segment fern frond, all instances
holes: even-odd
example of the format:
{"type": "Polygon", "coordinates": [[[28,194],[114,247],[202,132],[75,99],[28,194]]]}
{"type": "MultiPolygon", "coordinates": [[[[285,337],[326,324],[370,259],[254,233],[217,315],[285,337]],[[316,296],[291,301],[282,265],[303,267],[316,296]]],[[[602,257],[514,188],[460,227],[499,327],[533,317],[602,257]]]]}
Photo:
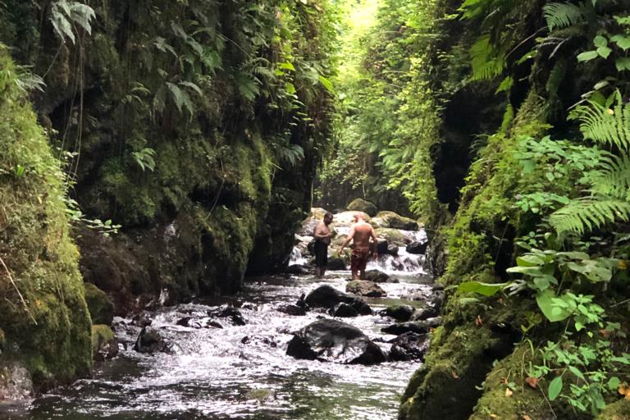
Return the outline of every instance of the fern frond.
{"type": "Polygon", "coordinates": [[[549,31],[556,29],[568,27],[583,22],[586,18],[586,11],[584,7],[569,3],[549,3],[543,7],[544,15],[549,31]]]}
{"type": "Polygon", "coordinates": [[[630,191],[630,156],[624,154],[623,156],[615,156],[605,159],[602,163],[601,168],[594,179],[592,191],[598,194],[609,196],[621,199],[625,199],[630,191]]]}
{"type": "Polygon", "coordinates": [[[577,118],[581,121],[580,129],[585,138],[598,142],[616,146],[625,151],[630,150],[630,104],[624,104],[620,94],[617,94],[617,99],[616,104],[612,109],[589,100],[588,105],[578,106],[572,114],[572,118],[577,118]]]}
{"type": "Polygon", "coordinates": [[[549,220],[551,225],[559,232],[567,232],[572,231],[581,234],[615,221],[628,221],[630,214],[630,202],[621,200],[609,199],[600,200],[592,198],[577,200],[558,210],[551,215],[549,220]]]}
{"type": "Polygon", "coordinates": [[[489,35],[483,35],[474,43],[470,49],[472,69],[473,74],[472,75],[473,80],[489,80],[501,74],[506,65],[505,56],[492,45],[489,35]]]}

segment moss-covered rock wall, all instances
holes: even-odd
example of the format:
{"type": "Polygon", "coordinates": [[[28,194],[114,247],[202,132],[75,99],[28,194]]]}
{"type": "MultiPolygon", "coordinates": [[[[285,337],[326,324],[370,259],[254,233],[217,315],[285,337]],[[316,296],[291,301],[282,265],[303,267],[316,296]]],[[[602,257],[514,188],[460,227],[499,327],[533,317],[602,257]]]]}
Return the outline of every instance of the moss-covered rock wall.
{"type": "Polygon", "coordinates": [[[78,239],[82,252],[81,267],[86,280],[95,284],[112,296],[120,314],[132,308],[137,295],[161,296],[163,302],[182,300],[201,294],[229,293],[238,289],[249,264],[251,273],[275,271],[285,264],[292,245],[292,229],[310,206],[312,178],[327,138],[331,103],[326,77],[331,70],[327,45],[334,35],[327,1],[185,1],[86,2],[96,12],[89,33],[74,21],[72,26],[75,40],[60,37],[54,26],[54,2],[25,2],[17,1],[3,2],[0,38],[14,47],[14,56],[45,77],[46,90],[34,99],[43,124],[55,130],[55,145],[69,153],[68,170],[77,182],[72,193],[88,217],[121,224],[120,233],[109,238],[84,230],[78,239]]]}
{"type": "MultiPolygon", "coordinates": [[[[90,318],[84,297],[84,288],[78,266],[79,253],[70,235],[65,196],[67,186],[58,160],[54,157],[43,129],[38,125],[25,91],[21,87],[22,82],[6,48],[0,44],[0,155],[0,368],[9,372],[20,372],[19,368],[6,368],[17,363],[29,372],[37,389],[61,382],[67,382],[79,375],[88,374],[91,365],[90,318]]],[[[0,381],[8,379],[4,373],[0,381]]]]}

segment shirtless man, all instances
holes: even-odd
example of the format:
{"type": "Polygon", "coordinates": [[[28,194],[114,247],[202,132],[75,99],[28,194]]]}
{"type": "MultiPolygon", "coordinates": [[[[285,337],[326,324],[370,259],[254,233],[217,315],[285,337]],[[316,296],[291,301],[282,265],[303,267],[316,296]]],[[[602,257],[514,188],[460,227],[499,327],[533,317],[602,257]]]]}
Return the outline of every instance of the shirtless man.
{"type": "Polygon", "coordinates": [[[318,278],[324,277],[328,260],[328,247],[331,241],[333,234],[329,227],[333,220],[333,216],[331,212],[327,212],[324,217],[323,221],[319,222],[315,228],[313,234],[315,241],[314,245],[315,263],[315,273],[318,278]]]}
{"type": "Polygon", "coordinates": [[[365,269],[371,253],[370,244],[370,238],[376,245],[377,239],[373,227],[365,221],[363,214],[357,214],[354,216],[355,222],[349,233],[348,238],[343,244],[339,252],[341,253],[346,246],[353,240],[354,247],[351,256],[351,262],[352,280],[364,279],[365,275],[365,269]]]}

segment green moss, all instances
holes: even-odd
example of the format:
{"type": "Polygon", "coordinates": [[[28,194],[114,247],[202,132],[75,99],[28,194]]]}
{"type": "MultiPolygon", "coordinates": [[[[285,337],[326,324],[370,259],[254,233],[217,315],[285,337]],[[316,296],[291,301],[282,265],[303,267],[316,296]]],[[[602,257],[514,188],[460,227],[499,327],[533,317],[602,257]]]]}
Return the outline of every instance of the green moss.
{"type": "Polygon", "coordinates": [[[85,297],[91,317],[92,323],[95,324],[103,324],[110,325],[112,322],[114,314],[114,306],[107,294],[91,283],[85,283],[85,297]]]}
{"type": "Polygon", "coordinates": [[[508,419],[520,419],[526,415],[533,419],[556,417],[547,402],[541,396],[541,392],[539,388],[534,389],[525,382],[527,376],[527,369],[532,359],[532,351],[528,344],[520,344],[513,353],[495,365],[484,381],[483,394],[479,400],[470,419],[475,420],[484,420],[489,418],[508,419]]]}
{"type": "Polygon", "coordinates": [[[617,401],[613,403],[607,405],[601,413],[597,416],[597,420],[625,420],[630,419],[630,400],[625,398],[617,401]]]}
{"type": "Polygon", "coordinates": [[[105,344],[115,339],[115,335],[111,328],[107,325],[93,325],[91,331],[91,339],[92,355],[96,354],[101,348],[105,344]]]}
{"type": "Polygon", "coordinates": [[[15,69],[5,49],[0,46],[0,148],[3,152],[0,156],[0,256],[11,274],[12,282],[5,272],[0,277],[0,323],[3,327],[5,340],[18,350],[13,356],[23,361],[31,373],[36,385],[40,386],[59,381],[67,381],[88,372],[91,363],[90,350],[90,318],[84,298],[83,282],[78,270],[78,251],[69,236],[69,228],[64,197],[65,191],[59,163],[52,154],[43,131],[38,125],[25,95],[16,84],[15,69]]]}

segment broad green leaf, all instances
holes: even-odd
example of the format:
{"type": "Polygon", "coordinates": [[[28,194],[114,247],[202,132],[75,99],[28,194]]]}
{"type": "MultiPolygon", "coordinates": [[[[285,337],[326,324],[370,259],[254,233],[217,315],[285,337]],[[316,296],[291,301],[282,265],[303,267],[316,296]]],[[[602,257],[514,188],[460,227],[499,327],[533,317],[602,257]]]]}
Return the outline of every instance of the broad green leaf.
{"type": "Polygon", "coordinates": [[[563,300],[556,297],[552,290],[547,289],[537,294],[536,300],[539,307],[547,319],[552,322],[558,322],[567,318],[572,312],[569,307],[563,307],[558,305],[559,301],[566,304],[563,300]]]}
{"type": "Polygon", "coordinates": [[[610,54],[613,51],[608,47],[605,46],[597,48],[597,51],[598,55],[606,59],[610,54]]]}
{"type": "Polygon", "coordinates": [[[545,260],[535,255],[523,255],[525,256],[517,257],[516,262],[518,266],[525,267],[531,267],[540,266],[544,264],[545,264],[545,260]]]}
{"type": "Polygon", "coordinates": [[[283,62],[278,64],[278,68],[286,70],[294,71],[296,70],[293,64],[289,62],[283,62]]]}
{"type": "Polygon", "coordinates": [[[601,48],[599,47],[604,47],[608,45],[608,41],[604,36],[598,35],[594,38],[593,42],[596,47],[601,48]]]}
{"type": "Polygon", "coordinates": [[[615,42],[619,48],[620,48],[625,51],[629,49],[630,49],[630,36],[618,35],[616,35],[611,38],[611,41],[615,42]]]}
{"type": "Polygon", "coordinates": [[[587,51],[582,53],[577,56],[577,60],[580,62],[589,61],[594,59],[598,56],[598,52],[593,50],[591,51],[587,51]]]}
{"type": "Polygon", "coordinates": [[[617,70],[620,71],[629,70],[630,72],[630,57],[623,57],[616,59],[616,62],[615,62],[617,70]]]}
{"type": "Polygon", "coordinates": [[[484,296],[492,296],[509,284],[510,283],[498,283],[494,284],[490,283],[484,283],[476,281],[471,281],[462,283],[458,287],[458,292],[462,292],[464,293],[471,292],[478,293],[484,296]]]}
{"type": "Polygon", "coordinates": [[[549,385],[548,392],[548,397],[550,401],[554,401],[559,395],[562,389],[563,385],[563,381],[561,376],[557,376],[559,377],[554,378],[549,385]]]}
{"type": "Polygon", "coordinates": [[[323,76],[320,75],[318,79],[319,81],[322,85],[329,93],[334,94],[335,92],[334,87],[331,81],[323,76]]]}

